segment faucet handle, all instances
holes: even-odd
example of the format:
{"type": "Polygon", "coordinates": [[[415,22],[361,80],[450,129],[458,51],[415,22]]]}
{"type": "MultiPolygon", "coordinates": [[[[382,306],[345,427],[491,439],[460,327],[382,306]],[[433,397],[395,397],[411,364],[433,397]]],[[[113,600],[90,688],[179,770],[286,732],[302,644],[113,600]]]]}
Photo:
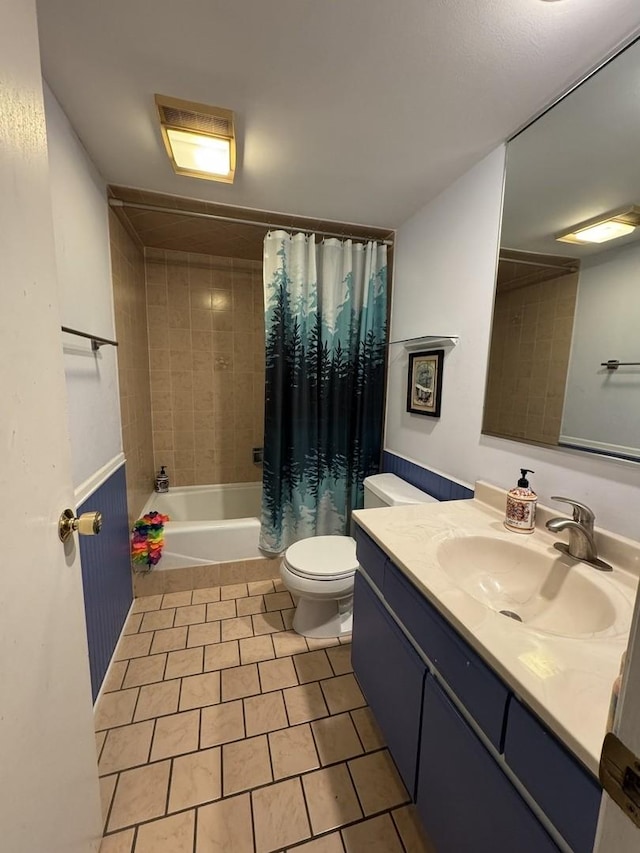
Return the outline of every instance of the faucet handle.
{"type": "Polygon", "coordinates": [[[590,531],[592,531],[594,526],[595,516],[592,510],[584,504],[566,497],[556,496],[552,496],[550,500],[566,503],[573,507],[573,520],[581,524],[590,531]]]}

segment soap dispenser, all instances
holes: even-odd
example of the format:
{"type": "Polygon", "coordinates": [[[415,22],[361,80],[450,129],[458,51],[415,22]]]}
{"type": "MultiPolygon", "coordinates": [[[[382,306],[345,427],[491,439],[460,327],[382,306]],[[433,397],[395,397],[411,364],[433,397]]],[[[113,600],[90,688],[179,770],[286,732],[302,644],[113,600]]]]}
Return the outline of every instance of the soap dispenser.
{"type": "Polygon", "coordinates": [[[507,529],[519,533],[533,533],[535,528],[535,516],[537,500],[537,494],[530,488],[526,475],[535,472],[529,469],[521,469],[521,477],[517,482],[517,486],[513,488],[507,493],[506,514],[504,524],[507,529]]]}
{"type": "Polygon", "coordinates": [[[167,493],[169,490],[169,478],[165,470],[165,466],[161,466],[160,470],[155,479],[154,490],[158,493],[167,493]]]}

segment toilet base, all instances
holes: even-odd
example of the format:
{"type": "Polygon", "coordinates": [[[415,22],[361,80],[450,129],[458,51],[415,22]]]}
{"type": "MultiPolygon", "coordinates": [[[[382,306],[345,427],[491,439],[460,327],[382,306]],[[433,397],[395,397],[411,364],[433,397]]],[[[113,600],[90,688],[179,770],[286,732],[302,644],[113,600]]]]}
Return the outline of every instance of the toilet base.
{"type": "Polygon", "coordinates": [[[353,603],[353,596],[337,600],[312,599],[300,598],[293,618],[293,629],[299,634],[307,637],[320,639],[337,638],[352,632],[353,603]]]}

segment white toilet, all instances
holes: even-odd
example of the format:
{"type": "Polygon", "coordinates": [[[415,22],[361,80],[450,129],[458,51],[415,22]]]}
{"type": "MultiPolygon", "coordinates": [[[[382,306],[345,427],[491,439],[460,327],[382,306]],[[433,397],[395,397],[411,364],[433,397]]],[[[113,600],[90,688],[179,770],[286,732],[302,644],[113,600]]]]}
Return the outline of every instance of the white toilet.
{"type": "MultiPolygon", "coordinates": [[[[298,600],[292,628],[299,634],[314,638],[329,638],[349,634],[352,629],[353,595],[355,573],[358,567],[355,541],[351,536],[330,535],[307,538],[292,545],[287,549],[282,560],[280,572],[284,585],[298,600]]],[[[369,508],[435,502],[435,498],[421,491],[393,474],[377,474],[364,479],[364,508],[369,508]]]]}

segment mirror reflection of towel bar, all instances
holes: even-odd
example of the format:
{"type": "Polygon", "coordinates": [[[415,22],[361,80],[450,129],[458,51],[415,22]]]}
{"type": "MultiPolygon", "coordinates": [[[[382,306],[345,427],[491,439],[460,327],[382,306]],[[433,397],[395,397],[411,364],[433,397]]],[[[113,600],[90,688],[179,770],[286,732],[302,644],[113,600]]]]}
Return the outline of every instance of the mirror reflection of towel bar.
{"type": "Polygon", "coordinates": [[[609,361],[601,363],[600,367],[601,366],[605,367],[610,370],[617,370],[621,366],[640,366],[640,362],[621,362],[617,360],[609,360],[609,361]]]}

